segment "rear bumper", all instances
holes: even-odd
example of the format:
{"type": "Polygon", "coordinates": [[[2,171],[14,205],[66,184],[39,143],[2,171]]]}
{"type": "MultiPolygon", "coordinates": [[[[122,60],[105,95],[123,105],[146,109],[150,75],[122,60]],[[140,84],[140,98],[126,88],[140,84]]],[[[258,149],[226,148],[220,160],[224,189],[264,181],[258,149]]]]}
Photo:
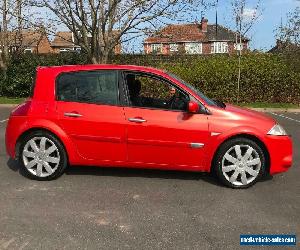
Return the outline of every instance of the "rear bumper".
{"type": "Polygon", "coordinates": [[[26,118],[21,116],[11,116],[8,122],[6,129],[5,139],[6,145],[6,151],[9,156],[14,159],[16,158],[16,147],[17,141],[20,136],[26,128],[27,122],[26,123],[26,118]]]}
{"type": "Polygon", "coordinates": [[[272,175],[287,171],[292,165],[292,158],[293,152],[292,141],[290,137],[288,136],[273,136],[270,135],[266,136],[265,141],[270,157],[270,174],[272,175]]]}

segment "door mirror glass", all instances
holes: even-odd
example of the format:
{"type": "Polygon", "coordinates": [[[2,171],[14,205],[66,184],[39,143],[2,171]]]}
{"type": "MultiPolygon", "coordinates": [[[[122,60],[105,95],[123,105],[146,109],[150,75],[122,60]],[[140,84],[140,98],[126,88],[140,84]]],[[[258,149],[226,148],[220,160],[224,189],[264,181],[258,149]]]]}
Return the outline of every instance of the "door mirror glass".
{"type": "Polygon", "coordinates": [[[197,102],[191,101],[190,101],[188,105],[188,112],[191,113],[197,113],[199,110],[199,104],[197,102]]]}

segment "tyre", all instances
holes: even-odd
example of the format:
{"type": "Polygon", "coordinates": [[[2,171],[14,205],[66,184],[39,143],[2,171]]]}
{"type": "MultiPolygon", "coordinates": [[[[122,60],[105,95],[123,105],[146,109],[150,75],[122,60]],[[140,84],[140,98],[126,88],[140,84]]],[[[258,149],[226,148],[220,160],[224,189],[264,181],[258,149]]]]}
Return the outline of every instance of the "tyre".
{"type": "Polygon", "coordinates": [[[28,177],[32,179],[39,180],[51,180],[56,178],[60,176],[64,171],[67,166],[67,155],[63,145],[57,138],[50,133],[43,131],[36,131],[31,133],[23,138],[20,148],[20,155],[19,159],[21,166],[28,177]]]}
{"type": "Polygon", "coordinates": [[[266,159],[263,150],[257,143],[252,140],[245,138],[236,138],[226,142],[222,144],[217,153],[214,162],[214,170],[216,175],[221,182],[227,186],[233,188],[247,188],[255,184],[261,177],[264,173],[266,168],[266,159]]]}

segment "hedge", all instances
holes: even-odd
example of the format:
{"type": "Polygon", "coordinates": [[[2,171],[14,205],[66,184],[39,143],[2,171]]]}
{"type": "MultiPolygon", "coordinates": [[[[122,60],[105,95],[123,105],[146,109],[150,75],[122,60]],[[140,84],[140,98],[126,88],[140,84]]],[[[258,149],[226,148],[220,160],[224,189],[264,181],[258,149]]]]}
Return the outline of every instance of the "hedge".
{"type": "MultiPolygon", "coordinates": [[[[183,79],[199,88],[210,97],[228,102],[235,102],[237,95],[237,85],[238,63],[237,57],[225,55],[215,56],[171,56],[173,57],[161,56],[129,55],[120,55],[112,58],[112,63],[121,64],[131,64],[151,66],[163,69],[176,74],[183,79]]],[[[300,104],[300,72],[296,72],[285,60],[285,58],[279,55],[265,54],[249,54],[242,57],[242,69],[240,89],[240,101],[245,103],[262,102],[276,103],[280,102],[300,104]]],[[[5,81],[1,75],[0,95],[12,97],[24,97],[28,96],[32,80],[37,66],[46,66],[70,64],[84,64],[86,61],[85,55],[75,54],[51,55],[25,55],[21,57],[13,58],[7,72],[7,77],[5,81]]]]}

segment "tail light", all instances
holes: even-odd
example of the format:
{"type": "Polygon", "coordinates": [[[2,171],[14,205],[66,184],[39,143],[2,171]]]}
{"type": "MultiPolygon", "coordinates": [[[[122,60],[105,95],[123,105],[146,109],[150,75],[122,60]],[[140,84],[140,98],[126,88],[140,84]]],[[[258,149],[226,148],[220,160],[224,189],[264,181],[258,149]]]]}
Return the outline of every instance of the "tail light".
{"type": "Polygon", "coordinates": [[[26,100],[25,102],[19,105],[11,112],[11,116],[26,116],[28,113],[30,109],[31,105],[31,100],[26,100]]]}

